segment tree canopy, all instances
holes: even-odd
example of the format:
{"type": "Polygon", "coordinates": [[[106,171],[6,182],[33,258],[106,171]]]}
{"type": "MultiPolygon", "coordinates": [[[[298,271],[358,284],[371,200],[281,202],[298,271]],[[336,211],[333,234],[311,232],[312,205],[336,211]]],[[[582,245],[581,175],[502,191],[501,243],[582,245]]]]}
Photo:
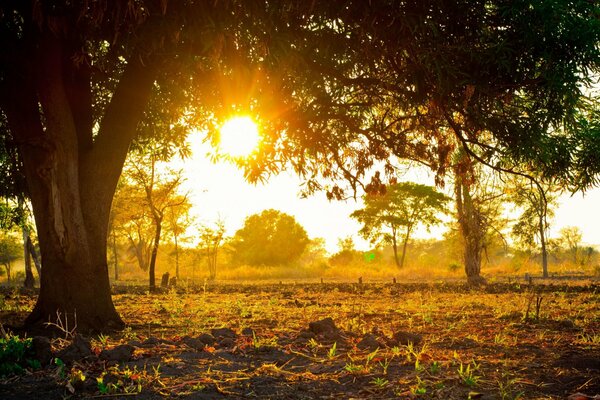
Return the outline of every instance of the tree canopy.
{"type": "Polygon", "coordinates": [[[363,226],[360,231],[361,235],[375,244],[379,242],[392,245],[396,265],[401,268],[404,264],[406,248],[412,234],[418,225],[422,225],[427,228],[440,223],[439,214],[446,211],[445,205],[450,198],[436,191],[433,187],[411,182],[402,182],[387,187],[384,194],[368,194],[364,196],[365,207],[352,213],[351,217],[356,218],[363,226]],[[400,238],[402,242],[402,252],[399,259],[398,255],[398,242],[400,238]]]}
{"type": "Polygon", "coordinates": [[[234,257],[235,261],[242,264],[271,266],[282,265],[287,265],[299,259],[309,242],[308,236],[305,230],[292,216],[273,209],[269,209],[250,216],[246,219],[243,227],[235,233],[231,243],[234,250],[234,257]]]}

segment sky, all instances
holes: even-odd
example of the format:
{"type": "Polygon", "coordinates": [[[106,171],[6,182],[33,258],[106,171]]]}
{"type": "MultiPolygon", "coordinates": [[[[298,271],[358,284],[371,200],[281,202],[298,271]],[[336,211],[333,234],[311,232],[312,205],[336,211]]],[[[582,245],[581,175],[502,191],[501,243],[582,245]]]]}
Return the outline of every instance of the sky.
{"type": "MultiPolygon", "coordinates": [[[[183,190],[188,191],[193,206],[191,212],[197,222],[210,225],[219,219],[224,221],[228,236],[232,235],[243,226],[245,218],[266,209],[273,208],[291,215],[303,226],[311,238],[320,237],[325,239],[327,251],[333,254],[338,250],[338,239],[353,236],[357,248],[363,250],[369,249],[369,243],[363,240],[357,235],[360,225],[348,216],[355,210],[362,207],[360,200],[336,201],[328,201],[324,193],[317,193],[310,197],[303,199],[298,196],[300,181],[294,174],[285,172],[271,178],[264,184],[249,184],[244,180],[242,171],[232,164],[225,162],[212,163],[206,155],[209,150],[208,144],[203,144],[201,135],[196,133],[190,136],[189,140],[193,156],[179,163],[187,180],[183,183],[183,190]]],[[[555,219],[551,222],[550,237],[557,237],[560,229],[566,226],[576,226],[581,229],[583,236],[582,241],[586,244],[593,245],[600,244],[600,212],[596,211],[600,204],[600,189],[592,189],[585,194],[563,195],[560,199],[555,219]]],[[[446,229],[443,225],[428,232],[423,229],[417,230],[415,237],[422,238],[439,237],[446,229]]],[[[433,180],[424,173],[411,172],[409,176],[400,178],[433,185],[433,180]]]]}

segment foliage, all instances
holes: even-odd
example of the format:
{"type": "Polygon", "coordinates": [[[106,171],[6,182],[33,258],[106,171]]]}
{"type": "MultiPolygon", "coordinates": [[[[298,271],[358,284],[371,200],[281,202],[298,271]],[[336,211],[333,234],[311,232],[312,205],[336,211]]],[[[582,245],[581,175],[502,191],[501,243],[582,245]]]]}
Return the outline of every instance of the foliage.
{"type": "MultiPolygon", "coordinates": [[[[347,195],[338,179],[349,181],[349,189],[377,190],[385,178],[393,175],[395,158],[413,159],[430,167],[440,184],[451,164],[451,155],[457,144],[472,155],[496,168],[561,176],[572,188],[591,187],[598,172],[593,152],[584,149],[597,147],[598,115],[595,98],[586,96],[600,67],[600,25],[597,6],[585,0],[571,2],[550,0],[535,2],[474,1],[368,2],[358,1],[299,3],[287,7],[286,18],[256,19],[257,30],[277,29],[277,35],[271,35],[265,52],[259,52],[246,76],[254,80],[249,85],[258,101],[246,106],[260,116],[267,134],[260,153],[246,162],[249,179],[261,179],[261,171],[274,172],[287,162],[305,178],[307,191],[326,189],[332,198],[343,198],[347,195]],[[373,169],[382,169],[385,174],[374,174],[373,169]]],[[[240,81],[241,77],[232,72],[231,81],[240,81]]]]}
{"type": "Polygon", "coordinates": [[[28,338],[22,339],[17,336],[9,334],[4,334],[0,339],[0,377],[4,377],[7,375],[24,373],[26,369],[39,369],[41,364],[35,358],[34,352],[32,346],[32,339],[28,338]]]}
{"type": "Polygon", "coordinates": [[[9,283],[11,279],[11,271],[12,263],[23,256],[23,249],[22,245],[16,237],[8,232],[0,231],[0,263],[5,267],[9,283]]]}
{"type": "Polygon", "coordinates": [[[406,247],[414,230],[419,224],[428,228],[441,222],[438,215],[446,211],[445,205],[449,199],[443,194],[436,191],[433,187],[409,182],[402,182],[387,187],[384,194],[366,194],[364,198],[365,208],[353,212],[351,216],[363,224],[360,234],[375,244],[381,242],[392,245],[394,252],[394,258],[397,266],[402,267],[404,263],[406,247]],[[398,239],[402,240],[403,246],[400,260],[397,254],[398,239]]]}
{"type": "Polygon", "coordinates": [[[217,271],[218,253],[219,249],[222,245],[223,239],[224,241],[225,227],[223,221],[217,221],[216,226],[212,228],[206,225],[201,226],[199,234],[200,238],[199,246],[203,254],[206,258],[209,272],[209,278],[213,281],[216,277],[217,271]]]}
{"type": "Polygon", "coordinates": [[[231,243],[234,251],[234,260],[238,263],[245,263],[251,265],[262,265],[271,266],[283,264],[287,265],[299,259],[310,241],[303,227],[297,223],[294,217],[276,210],[270,209],[250,216],[246,219],[243,227],[235,233],[231,243]]]}

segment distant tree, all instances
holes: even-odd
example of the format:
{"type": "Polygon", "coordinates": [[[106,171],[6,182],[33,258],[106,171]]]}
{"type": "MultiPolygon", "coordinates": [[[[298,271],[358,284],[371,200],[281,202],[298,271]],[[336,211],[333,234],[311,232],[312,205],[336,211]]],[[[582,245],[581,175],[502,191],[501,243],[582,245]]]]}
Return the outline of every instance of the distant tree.
{"type": "Polygon", "coordinates": [[[216,279],[217,271],[218,252],[224,240],[225,228],[223,221],[218,220],[213,228],[207,225],[202,225],[200,228],[200,241],[199,246],[206,259],[209,272],[209,279],[212,280],[216,279]]]}
{"type": "Polygon", "coordinates": [[[191,206],[191,202],[187,201],[177,206],[171,207],[167,213],[166,218],[169,230],[173,238],[175,262],[175,276],[180,280],[179,246],[182,239],[187,240],[190,238],[182,237],[192,224],[193,220],[189,213],[191,206]]]}
{"type": "Polygon", "coordinates": [[[232,242],[235,262],[253,265],[264,265],[269,266],[290,264],[301,256],[309,242],[308,236],[305,230],[292,216],[273,209],[269,209],[250,216],[246,219],[243,227],[235,233],[232,242]]]}
{"type": "Polygon", "coordinates": [[[341,266],[348,265],[352,263],[357,260],[360,256],[360,252],[356,250],[355,242],[351,235],[346,237],[338,239],[338,252],[332,255],[329,260],[332,265],[341,266]]]}
{"type": "Polygon", "coordinates": [[[506,250],[507,243],[504,233],[508,221],[504,214],[505,193],[501,184],[498,173],[475,161],[467,152],[460,148],[454,153],[452,166],[454,181],[454,192],[456,208],[456,222],[462,247],[463,261],[466,275],[469,283],[477,285],[485,281],[481,274],[481,268],[483,257],[489,258],[489,250],[500,242],[506,250]]]}
{"type": "Polygon", "coordinates": [[[18,259],[22,257],[22,246],[18,239],[13,235],[9,232],[4,231],[0,231],[0,262],[5,268],[7,275],[7,279],[10,284],[11,281],[12,263],[18,259]]]}
{"type": "Polygon", "coordinates": [[[308,244],[305,249],[301,257],[301,261],[306,265],[311,265],[315,263],[326,259],[327,251],[325,247],[326,243],[324,238],[317,237],[310,239],[308,244]]]}
{"type": "Polygon", "coordinates": [[[561,229],[559,233],[559,245],[567,251],[571,258],[574,264],[579,264],[581,261],[581,256],[584,256],[581,253],[582,248],[581,247],[582,233],[579,227],[572,226],[568,226],[561,229]]]}
{"type": "Polygon", "coordinates": [[[537,183],[521,177],[514,176],[509,178],[506,187],[509,196],[509,200],[513,202],[515,206],[521,210],[521,213],[512,227],[512,235],[516,240],[519,245],[529,251],[539,246],[542,258],[542,273],[544,278],[548,277],[548,237],[549,221],[554,215],[554,210],[558,193],[560,189],[558,186],[549,182],[539,181],[537,183]]]}
{"type": "Polygon", "coordinates": [[[363,226],[359,233],[374,244],[380,242],[391,244],[394,254],[394,259],[397,266],[401,269],[404,265],[407,246],[412,234],[418,225],[422,225],[428,228],[441,222],[438,215],[447,211],[445,206],[449,198],[443,194],[436,191],[433,187],[409,182],[405,182],[390,185],[383,194],[367,194],[363,197],[365,207],[352,213],[351,217],[357,219],[363,226]],[[398,255],[398,246],[400,240],[402,247],[401,256],[398,255]]]}
{"type": "Polygon", "coordinates": [[[148,267],[149,275],[149,289],[154,291],[156,287],[155,278],[156,261],[165,220],[170,212],[189,212],[189,200],[187,194],[182,194],[178,192],[183,179],[182,171],[172,170],[161,163],[161,159],[155,152],[151,152],[134,154],[126,165],[125,178],[130,180],[131,184],[141,189],[144,201],[140,204],[150,212],[145,215],[150,217],[153,227],[153,238],[145,242],[151,243],[151,249],[148,267]]]}

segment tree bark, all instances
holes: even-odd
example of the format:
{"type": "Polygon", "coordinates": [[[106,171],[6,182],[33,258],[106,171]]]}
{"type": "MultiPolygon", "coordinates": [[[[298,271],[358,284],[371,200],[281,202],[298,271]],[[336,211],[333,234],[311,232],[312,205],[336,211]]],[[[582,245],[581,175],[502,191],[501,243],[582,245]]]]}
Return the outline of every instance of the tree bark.
{"type": "Polygon", "coordinates": [[[483,233],[481,227],[481,217],[477,209],[475,208],[471,194],[469,190],[469,184],[465,181],[465,177],[460,173],[456,173],[455,191],[457,212],[461,235],[464,242],[463,256],[466,276],[469,284],[475,285],[479,285],[485,282],[484,278],[480,276],[481,266],[481,256],[483,248],[483,233]]]}
{"type": "Polygon", "coordinates": [[[398,255],[397,245],[396,230],[393,226],[392,229],[392,245],[394,257],[394,260],[397,267],[401,269],[402,265],[399,260],[398,255]]]}
{"type": "Polygon", "coordinates": [[[539,230],[541,247],[542,259],[542,270],[544,278],[548,278],[548,259],[546,243],[544,217],[540,215],[540,223],[539,230]]]}
{"type": "Polygon", "coordinates": [[[40,282],[40,293],[36,304],[25,324],[31,327],[67,319],[81,332],[98,331],[122,327],[123,323],[114,306],[111,297],[107,261],[107,231],[111,202],[124,161],[137,124],[150,95],[154,78],[153,69],[136,56],[128,64],[106,109],[98,133],[94,135],[88,120],[91,116],[91,107],[84,96],[78,96],[79,89],[84,92],[89,89],[90,82],[85,70],[72,62],[75,52],[66,41],[43,27],[40,32],[32,33],[24,46],[21,66],[15,66],[11,75],[2,82],[2,108],[6,115],[10,129],[19,145],[37,227],[43,266],[40,282]]]}
{"type": "Polygon", "coordinates": [[[409,234],[407,233],[405,237],[403,242],[403,246],[400,264],[400,268],[403,268],[404,264],[407,247],[407,246],[409,239],[409,234]]]}
{"type": "Polygon", "coordinates": [[[154,291],[156,289],[155,280],[155,269],[157,256],[160,243],[160,239],[162,228],[162,219],[156,219],[155,222],[155,236],[151,256],[149,268],[149,285],[150,291],[154,291]]]}
{"type": "Polygon", "coordinates": [[[114,261],[114,277],[115,281],[119,281],[118,257],[117,247],[116,238],[116,234],[113,229],[112,240],[112,245],[114,261]]]}
{"type": "Polygon", "coordinates": [[[27,227],[24,223],[22,228],[23,240],[24,263],[25,269],[25,278],[23,286],[28,289],[33,289],[35,285],[35,279],[33,275],[32,267],[31,256],[29,249],[31,245],[32,246],[29,232],[27,227]]]}

